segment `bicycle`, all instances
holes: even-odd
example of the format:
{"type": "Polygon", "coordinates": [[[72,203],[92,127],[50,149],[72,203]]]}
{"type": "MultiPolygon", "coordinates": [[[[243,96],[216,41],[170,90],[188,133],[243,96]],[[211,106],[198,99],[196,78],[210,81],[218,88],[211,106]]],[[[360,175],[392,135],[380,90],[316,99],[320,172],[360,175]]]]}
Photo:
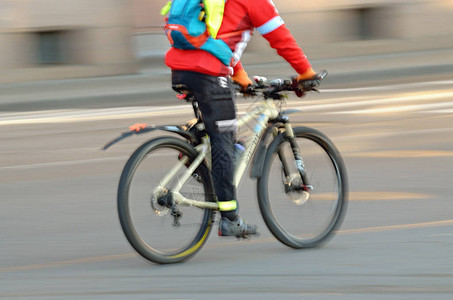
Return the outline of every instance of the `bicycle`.
{"type": "MultiPolygon", "coordinates": [[[[347,177],[343,161],[337,149],[325,134],[308,127],[291,127],[288,115],[296,110],[283,111],[278,107],[284,100],[288,92],[294,91],[299,94],[314,90],[328,72],[323,72],[314,80],[302,85],[294,80],[277,80],[269,84],[261,77],[249,93],[256,97],[261,96],[262,100],[255,108],[238,119],[238,129],[255,120],[252,136],[244,144],[244,152],[238,153],[235,174],[235,185],[238,186],[248,166],[251,166],[250,177],[257,180],[258,201],[261,214],[268,229],[281,243],[296,249],[314,247],[323,244],[340,224],[346,211],[347,197],[347,177]]],[[[210,175],[210,149],[209,138],[206,134],[196,100],[186,86],[172,87],[179,92],[178,97],[191,103],[197,121],[180,126],[148,126],[144,124],[137,124],[106,145],[104,149],[129,136],[160,130],[178,135],[154,138],[144,143],[131,155],[124,168],[119,182],[117,203],[120,222],[126,238],[134,249],[145,258],[156,263],[164,264],[181,262],[191,257],[199,251],[206,241],[215,221],[215,212],[219,210],[210,175]],[[148,232],[156,229],[154,233],[148,232]]]]}

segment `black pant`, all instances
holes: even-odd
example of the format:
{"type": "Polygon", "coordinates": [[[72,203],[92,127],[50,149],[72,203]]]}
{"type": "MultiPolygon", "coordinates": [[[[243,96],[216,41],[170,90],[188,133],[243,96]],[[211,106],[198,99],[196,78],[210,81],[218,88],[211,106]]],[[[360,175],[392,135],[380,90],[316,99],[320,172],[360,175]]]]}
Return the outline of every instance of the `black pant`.
{"type": "MultiPolygon", "coordinates": [[[[236,190],[234,185],[235,151],[234,140],[236,132],[236,115],[234,99],[235,95],[232,85],[231,79],[226,77],[218,77],[190,71],[180,71],[172,70],[172,84],[185,84],[194,95],[200,109],[205,127],[210,138],[212,163],[212,171],[211,173],[216,194],[219,201],[227,201],[236,200],[236,190]]],[[[236,218],[238,209],[231,211],[221,211],[222,217],[226,217],[232,220],[236,218]]]]}

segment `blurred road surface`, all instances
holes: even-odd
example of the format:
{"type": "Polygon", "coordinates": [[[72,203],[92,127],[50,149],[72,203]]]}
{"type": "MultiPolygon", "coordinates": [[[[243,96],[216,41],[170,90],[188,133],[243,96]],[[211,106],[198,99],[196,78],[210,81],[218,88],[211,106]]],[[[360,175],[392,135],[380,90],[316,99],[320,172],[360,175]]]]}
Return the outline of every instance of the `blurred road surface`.
{"type": "MultiPolygon", "coordinates": [[[[233,299],[428,299],[450,299],[453,294],[453,204],[451,200],[453,171],[453,92],[451,79],[392,85],[378,85],[361,88],[328,87],[302,100],[291,97],[287,103],[290,108],[300,108],[303,112],[292,116],[293,122],[315,127],[328,135],[338,146],[346,162],[350,185],[350,204],[344,223],[335,237],[322,248],[297,251],[286,247],[273,238],[262,221],[255,196],[254,182],[244,181],[239,191],[241,213],[248,221],[259,225],[262,235],[249,241],[221,238],[213,231],[205,247],[191,260],[183,264],[160,266],[144,260],[131,249],[123,235],[117,218],[115,198],[120,172],[127,158],[136,147],[153,136],[137,136],[124,141],[105,152],[99,149],[108,141],[134,123],[177,124],[190,119],[190,107],[185,104],[170,105],[161,97],[154,106],[144,106],[140,102],[114,107],[95,108],[84,105],[61,109],[6,111],[0,112],[0,183],[1,199],[0,222],[0,298],[23,299],[233,299]]],[[[238,99],[239,112],[250,107],[250,100],[238,99]]]]}

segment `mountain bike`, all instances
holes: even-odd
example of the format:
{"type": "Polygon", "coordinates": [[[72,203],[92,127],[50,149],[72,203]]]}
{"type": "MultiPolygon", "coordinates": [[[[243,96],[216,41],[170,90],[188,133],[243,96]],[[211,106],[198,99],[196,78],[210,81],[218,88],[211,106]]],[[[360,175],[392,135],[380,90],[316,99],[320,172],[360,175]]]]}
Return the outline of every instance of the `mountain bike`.
{"type": "MultiPolygon", "coordinates": [[[[345,167],[339,152],[329,138],[317,130],[307,127],[292,127],[288,115],[298,110],[281,110],[288,92],[294,91],[299,95],[314,90],[328,72],[323,72],[313,81],[308,81],[302,84],[294,80],[275,80],[269,83],[263,78],[256,79],[256,84],[248,93],[261,100],[237,120],[239,133],[244,128],[252,128],[247,139],[237,142],[238,149],[235,171],[235,184],[237,188],[249,166],[251,178],[257,181],[257,196],[261,214],[270,232],[282,243],[296,249],[319,246],[328,240],[339,226],[346,211],[347,197],[347,177],[345,167]]],[[[199,251],[205,243],[214,224],[215,214],[219,209],[210,174],[211,157],[209,137],[206,133],[196,99],[184,85],[172,87],[179,92],[179,97],[192,104],[195,120],[184,125],[152,126],[137,124],[106,145],[104,149],[125,138],[137,134],[144,134],[158,130],[170,133],[150,140],[141,145],[130,157],[123,170],[119,181],[117,201],[120,222],[127,240],[138,253],[152,262],[164,264],[181,262],[191,257],[199,251]]]]}

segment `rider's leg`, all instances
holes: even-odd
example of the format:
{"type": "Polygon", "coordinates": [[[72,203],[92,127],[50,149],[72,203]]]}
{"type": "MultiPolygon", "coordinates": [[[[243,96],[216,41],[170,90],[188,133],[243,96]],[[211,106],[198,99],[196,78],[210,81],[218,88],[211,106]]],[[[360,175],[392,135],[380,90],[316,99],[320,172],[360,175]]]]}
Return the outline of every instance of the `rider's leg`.
{"type": "Polygon", "coordinates": [[[179,71],[173,71],[172,78],[174,84],[183,83],[187,85],[194,94],[197,100],[203,117],[203,121],[210,139],[211,145],[212,169],[211,173],[215,190],[219,203],[222,219],[219,233],[222,235],[244,235],[256,233],[256,227],[245,224],[238,216],[238,206],[236,198],[236,189],[234,183],[235,155],[234,139],[237,128],[236,123],[236,116],[234,100],[234,90],[232,89],[231,80],[225,77],[217,77],[193,72],[179,71]],[[223,227],[224,234],[221,233],[223,227]],[[235,227],[230,230],[233,225],[235,227]]]}
{"type": "Polygon", "coordinates": [[[234,174],[235,160],[234,137],[236,130],[236,117],[234,99],[234,94],[231,88],[230,79],[223,77],[218,77],[187,71],[173,71],[172,76],[173,84],[183,83],[188,86],[195,96],[202,114],[206,130],[210,138],[211,146],[212,169],[211,173],[216,194],[220,205],[223,209],[220,211],[222,216],[232,220],[236,219],[238,213],[236,198],[236,190],[234,184],[234,174]]]}

